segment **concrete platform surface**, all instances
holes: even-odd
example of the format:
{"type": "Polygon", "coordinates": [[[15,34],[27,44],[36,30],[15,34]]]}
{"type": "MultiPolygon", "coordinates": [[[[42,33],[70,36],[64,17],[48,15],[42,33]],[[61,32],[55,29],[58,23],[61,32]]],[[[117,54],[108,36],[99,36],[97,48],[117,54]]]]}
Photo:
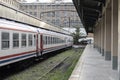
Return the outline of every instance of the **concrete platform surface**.
{"type": "Polygon", "coordinates": [[[118,71],[116,70],[112,70],[111,61],[105,61],[104,57],[102,57],[100,53],[95,49],[94,49],[92,45],[87,45],[82,55],[77,64],[70,77],[69,80],[118,80],[118,71]]]}

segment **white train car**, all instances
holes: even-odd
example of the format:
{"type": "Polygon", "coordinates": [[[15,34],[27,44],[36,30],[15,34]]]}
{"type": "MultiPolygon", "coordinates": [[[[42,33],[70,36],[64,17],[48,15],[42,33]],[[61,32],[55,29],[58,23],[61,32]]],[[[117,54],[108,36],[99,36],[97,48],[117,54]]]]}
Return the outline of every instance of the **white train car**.
{"type": "Polygon", "coordinates": [[[37,32],[35,28],[29,26],[16,23],[11,21],[1,20],[0,21],[0,36],[1,34],[0,39],[0,66],[8,64],[22,60],[27,58],[34,57],[36,52],[36,36],[37,32]]]}
{"type": "Polygon", "coordinates": [[[37,28],[27,25],[19,23],[13,22],[14,21],[9,21],[2,19],[0,19],[0,67],[6,65],[20,61],[26,59],[33,57],[38,57],[42,55],[43,54],[57,50],[62,49],[67,47],[72,46],[72,37],[63,33],[52,31],[47,29],[37,28]]]}
{"type": "Polygon", "coordinates": [[[43,54],[49,52],[57,50],[63,48],[65,48],[65,38],[64,34],[57,33],[55,32],[48,31],[46,32],[41,33],[43,34],[43,54]]]}

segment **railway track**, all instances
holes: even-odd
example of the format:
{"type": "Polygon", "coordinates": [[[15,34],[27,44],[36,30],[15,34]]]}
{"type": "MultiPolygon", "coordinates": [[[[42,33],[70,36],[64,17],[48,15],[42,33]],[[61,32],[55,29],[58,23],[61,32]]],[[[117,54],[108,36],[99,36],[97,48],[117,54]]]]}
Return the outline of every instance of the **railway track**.
{"type": "Polygon", "coordinates": [[[55,54],[51,56],[50,54],[44,57],[47,57],[40,60],[35,63],[32,63],[28,65],[24,69],[18,70],[17,71],[17,67],[13,69],[10,68],[10,70],[8,69],[4,71],[6,72],[2,72],[2,73],[1,77],[2,76],[0,80],[42,80],[42,78],[53,70],[57,67],[61,65],[63,62],[74,54],[74,50],[73,49],[69,49],[71,50],[68,50],[64,52],[58,52],[60,53],[59,55],[57,51],[56,54],[55,54]],[[7,74],[10,73],[12,74],[7,74]]]}
{"type": "Polygon", "coordinates": [[[41,78],[43,77],[49,73],[62,63],[64,61],[69,57],[66,57],[66,58],[62,60],[62,61],[58,63],[54,66],[52,67],[54,68],[52,68],[47,72],[44,74],[39,78],[37,79],[39,80],[43,79],[41,78]]]}

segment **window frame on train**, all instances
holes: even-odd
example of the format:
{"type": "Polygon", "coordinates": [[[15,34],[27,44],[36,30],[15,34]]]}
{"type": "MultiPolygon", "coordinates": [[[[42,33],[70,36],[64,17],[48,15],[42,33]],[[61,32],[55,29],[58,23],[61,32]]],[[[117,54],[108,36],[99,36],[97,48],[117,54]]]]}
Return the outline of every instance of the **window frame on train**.
{"type": "Polygon", "coordinates": [[[21,47],[26,47],[27,45],[27,35],[24,33],[22,33],[21,36],[21,47]]]}
{"type": "Polygon", "coordinates": [[[33,44],[33,35],[32,34],[28,34],[28,46],[32,46],[33,44]]]}
{"type": "Polygon", "coordinates": [[[1,44],[2,42],[1,47],[3,49],[9,49],[10,47],[10,33],[8,32],[1,32],[1,44]]]}
{"type": "Polygon", "coordinates": [[[19,33],[13,33],[13,48],[15,48],[19,47],[19,33]]]}

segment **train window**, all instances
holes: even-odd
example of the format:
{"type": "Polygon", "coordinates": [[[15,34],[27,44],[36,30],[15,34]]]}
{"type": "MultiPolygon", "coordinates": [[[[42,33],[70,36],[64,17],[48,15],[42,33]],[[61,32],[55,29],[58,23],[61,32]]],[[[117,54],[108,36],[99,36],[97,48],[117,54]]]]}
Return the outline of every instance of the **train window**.
{"type": "Polygon", "coordinates": [[[31,46],[32,46],[32,41],[33,43],[32,38],[32,34],[29,34],[28,37],[28,45],[31,46]]]}
{"type": "Polygon", "coordinates": [[[59,43],[61,43],[61,39],[59,39],[59,43]]]}
{"type": "Polygon", "coordinates": [[[54,45],[54,36],[52,40],[52,41],[54,45]]]}
{"type": "Polygon", "coordinates": [[[51,38],[51,44],[53,44],[52,41],[52,35],[51,38]]]}
{"type": "Polygon", "coordinates": [[[56,38],[56,45],[58,42],[58,38],[56,38]]]}
{"type": "Polygon", "coordinates": [[[50,44],[50,37],[48,37],[48,44],[50,44]]]}
{"type": "Polygon", "coordinates": [[[51,43],[52,40],[51,41],[52,38],[51,36],[50,39],[50,44],[52,44],[52,41],[51,43]]]}
{"type": "Polygon", "coordinates": [[[59,39],[59,43],[61,43],[61,39],[59,39]]]}
{"type": "Polygon", "coordinates": [[[36,35],[34,35],[34,46],[36,46],[36,35]]]}
{"type": "Polygon", "coordinates": [[[56,36],[55,38],[55,45],[56,43],[56,36]]]}
{"type": "Polygon", "coordinates": [[[9,36],[10,36],[8,32],[2,32],[1,36],[2,38],[2,43],[1,47],[2,49],[9,48],[10,44],[9,45],[10,41],[9,36]]]}
{"type": "Polygon", "coordinates": [[[13,47],[19,47],[19,34],[17,33],[13,33],[13,47]]]}
{"type": "Polygon", "coordinates": [[[53,45],[54,43],[54,36],[53,38],[53,45]]]}
{"type": "Polygon", "coordinates": [[[51,35],[49,39],[50,45],[51,43],[51,35]]]}
{"type": "Polygon", "coordinates": [[[47,44],[49,44],[49,37],[47,35],[47,44]]]}
{"type": "Polygon", "coordinates": [[[22,42],[21,46],[25,47],[26,45],[26,34],[22,34],[22,42]]]}
{"type": "Polygon", "coordinates": [[[52,43],[52,36],[51,38],[51,45],[52,43]]]}
{"type": "Polygon", "coordinates": [[[45,37],[46,43],[44,44],[47,44],[47,40],[48,42],[47,37],[48,36],[45,37]]]}
{"type": "Polygon", "coordinates": [[[51,36],[49,39],[50,45],[51,43],[51,36]]]}
{"type": "Polygon", "coordinates": [[[52,37],[52,44],[54,44],[54,37],[52,37]]]}
{"type": "Polygon", "coordinates": [[[49,37],[49,44],[51,44],[51,37],[49,37]]]}
{"type": "Polygon", "coordinates": [[[56,38],[56,43],[58,43],[58,38],[56,38]]]}
{"type": "Polygon", "coordinates": [[[55,43],[55,36],[54,38],[54,45],[55,43]]]}
{"type": "Polygon", "coordinates": [[[60,43],[60,39],[58,37],[58,43],[60,43]]]}
{"type": "Polygon", "coordinates": [[[49,39],[50,45],[51,43],[51,36],[49,39]]]}

